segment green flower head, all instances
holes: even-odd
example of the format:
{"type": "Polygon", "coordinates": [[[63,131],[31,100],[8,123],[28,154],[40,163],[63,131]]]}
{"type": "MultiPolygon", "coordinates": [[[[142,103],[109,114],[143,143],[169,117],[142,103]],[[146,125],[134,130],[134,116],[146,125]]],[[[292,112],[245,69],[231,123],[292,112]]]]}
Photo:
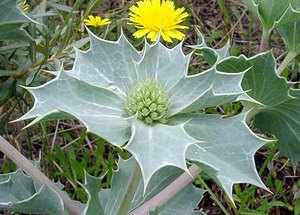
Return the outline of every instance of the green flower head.
{"type": "Polygon", "coordinates": [[[169,110],[169,96],[163,86],[159,82],[149,79],[151,80],[145,80],[140,82],[136,85],[133,86],[132,90],[128,93],[125,105],[125,110],[127,115],[130,116],[137,114],[137,118],[141,120],[150,125],[155,122],[165,123],[168,110],[169,110]]]}

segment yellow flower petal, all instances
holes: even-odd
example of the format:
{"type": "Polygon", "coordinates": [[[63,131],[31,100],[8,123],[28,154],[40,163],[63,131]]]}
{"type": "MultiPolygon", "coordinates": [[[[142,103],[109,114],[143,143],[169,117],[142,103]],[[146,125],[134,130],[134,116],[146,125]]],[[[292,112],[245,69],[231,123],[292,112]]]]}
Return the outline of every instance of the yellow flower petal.
{"type": "Polygon", "coordinates": [[[101,24],[102,25],[112,24],[111,23],[111,21],[109,19],[105,18],[106,19],[102,19],[101,24]]]}
{"type": "Polygon", "coordinates": [[[168,42],[172,42],[172,41],[171,37],[167,34],[166,35],[165,31],[162,31],[161,34],[162,38],[166,41],[168,42]]]}
{"type": "Polygon", "coordinates": [[[84,19],[84,23],[88,26],[99,27],[105,25],[112,23],[111,22],[109,19],[105,18],[106,19],[101,19],[101,17],[100,16],[96,16],[94,17],[93,15],[89,15],[88,18],[89,19],[84,19]]]}
{"type": "Polygon", "coordinates": [[[132,35],[136,38],[140,38],[144,36],[151,31],[148,29],[141,29],[137,31],[132,35]]]}
{"type": "Polygon", "coordinates": [[[157,38],[159,33],[158,31],[153,31],[155,30],[151,31],[148,33],[147,38],[149,38],[152,42],[156,41],[157,38]]]}
{"type": "Polygon", "coordinates": [[[25,6],[22,10],[25,12],[26,11],[29,9],[29,6],[25,6]]]}
{"type": "Polygon", "coordinates": [[[89,18],[91,22],[95,22],[95,19],[93,15],[89,15],[88,18],[89,18]]]}
{"type": "Polygon", "coordinates": [[[147,38],[148,38],[152,41],[156,40],[158,35],[161,31],[162,37],[165,41],[172,42],[172,38],[174,38],[182,40],[185,35],[176,29],[185,29],[189,27],[180,24],[189,16],[186,12],[184,8],[180,8],[176,9],[173,1],[167,0],[143,0],[137,2],[137,5],[134,5],[129,8],[130,11],[129,16],[130,23],[128,24],[133,24],[138,29],[133,35],[134,37],[139,38],[147,34],[147,38]]]}

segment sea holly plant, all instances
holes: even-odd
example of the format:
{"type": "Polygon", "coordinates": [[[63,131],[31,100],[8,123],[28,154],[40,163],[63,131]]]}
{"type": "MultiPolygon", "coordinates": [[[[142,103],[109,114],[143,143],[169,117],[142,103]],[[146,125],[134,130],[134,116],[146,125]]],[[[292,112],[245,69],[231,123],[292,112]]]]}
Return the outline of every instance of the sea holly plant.
{"type": "Polygon", "coordinates": [[[22,28],[24,24],[24,23],[28,23],[32,20],[27,16],[22,13],[21,9],[16,7],[16,3],[15,1],[7,0],[2,0],[0,4],[0,11],[1,15],[0,20],[0,41],[5,40],[12,40],[30,42],[32,41],[32,39],[28,33],[22,28]]]}
{"type": "MultiPolygon", "coordinates": [[[[254,152],[268,141],[258,137],[247,127],[245,120],[247,113],[226,119],[216,115],[208,115],[201,111],[205,108],[237,100],[241,97],[246,98],[245,92],[242,88],[241,83],[245,74],[249,71],[250,67],[245,66],[243,71],[234,72],[234,68],[221,71],[217,70],[218,65],[227,59],[219,60],[220,56],[219,52],[213,50],[216,63],[210,68],[196,75],[188,75],[188,67],[192,53],[185,55],[182,50],[182,42],[170,50],[157,40],[154,44],[145,43],[144,49],[140,52],[133,47],[122,33],[118,41],[114,42],[101,39],[89,32],[91,45],[88,51],[76,51],[77,56],[72,71],[58,71],[55,78],[42,86],[25,88],[35,97],[35,103],[32,109],[18,120],[34,119],[29,125],[41,120],[68,117],[73,117],[78,119],[87,127],[88,131],[99,135],[115,146],[129,150],[138,165],[132,173],[137,176],[140,170],[143,184],[143,195],[147,196],[149,185],[157,172],[166,167],[176,167],[184,171],[188,172],[186,161],[194,161],[207,171],[224,189],[232,200],[232,187],[234,183],[246,182],[265,188],[256,171],[254,163],[254,152]]],[[[92,210],[95,204],[88,204],[86,211],[92,210]]],[[[90,195],[90,202],[95,202],[96,195],[90,195]]],[[[87,192],[94,191],[87,186],[87,192]]],[[[97,208],[104,207],[99,202],[97,208]]],[[[127,205],[128,210],[134,209],[127,205]]],[[[206,48],[204,44],[198,47],[206,48]]],[[[256,58],[246,60],[251,62],[256,58]]],[[[124,210],[120,208],[113,211],[124,210]]]]}
{"type": "Polygon", "coordinates": [[[294,23],[300,20],[300,12],[298,9],[299,0],[288,0],[284,1],[278,0],[244,0],[243,2],[247,5],[248,9],[260,20],[263,28],[263,33],[261,42],[260,51],[264,51],[266,47],[269,38],[272,31],[273,30],[279,27],[294,23]]]}
{"type": "MultiPolygon", "coordinates": [[[[274,132],[280,141],[296,141],[287,147],[281,145],[281,151],[291,157],[294,164],[299,161],[297,132],[299,128],[298,122],[291,117],[299,112],[299,91],[292,89],[292,84],[277,75],[275,61],[271,52],[265,52],[249,58],[245,56],[231,57],[229,53],[229,43],[220,49],[214,49],[207,46],[202,35],[198,32],[201,43],[190,46],[189,54],[183,53],[183,40],[171,49],[164,45],[161,40],[169,42],[182,39],[184,34],[179,30],[187,28],[181,24],[187,15],[182,8],[176,10],[172,1],[145,0],[130,8],[130,21],[138,30],[134,36],[138,38],[145,36],[149,39],[150,43],[146,39],[142,51],[138,51],[128,40],[123,32],[117,41],[104,40],[93,34],[88,28],[90,47],[87,51],[76,50],[76,56],[72,70],[65,71],[63,67],[58,71],[52,71],[53,79],[38,87],[23,87],[31,93],[35,100],[34,107],[16,121],[33,119],[27,127],[37,122],[58,119],[78,119],[85,125],[88,131],[101,137],[114,146],[128,151],[131,156],[128,160],[119,159],[118,168],[114,173],[110,188],[101,190],[102,178],[97,178],[85,173],[85,181],[82,185],[88,196],[86,204],[73,201],[57,186],[39,172],[30,172],[36,168],[24,158],[12,159],[34,179],[30,179],[20,171],[0,176],[0,194],[4,193],[9,197],[0,200],[0,208],[31,213],[70,214],[204,214],[195,210],[205,191],[198,189],[190,183],[202,170],[219,184],[233,203],[233,185],[239,183],[248,183],[267,189],[261,180],[255,167],[254,156],[257,150],[269,141],[258,136],[248,127],[247,122],[261,129],[274,132]],[[242,101],[245,110],[234,116],[225,116],[205,113],[206,108],[242,101]],[[193,75],[189,74],[190,61],[194,53],[201,54],[210,67],[193,75]],[[42,212],[38,207],[28,207],[37,205],[46,198],[49,203],[42,212]],[[19,192],[22,184],[28,184],[23,193],[19,192]],[[154,22],[149,21],[153,14],[158,14],[154,22]],[[291,126],[293,135],[287,135],[291,126]],[[268,124],[270,119],[277,123],[268,124]],[[50,195],[45,195],[46,190],[50,195]]],[[[17,154],[16,149],[1,146],[1,150],[7,154],[17,154]]],[[[260,13],[265,9],[257,10],[263,1],[253,1],[253,8],[260,13]]],[[[268,24],[269,31],[278,25],[268,24]]],[[[270,16],[275,23],[279,22],[277,17],[270,16]]],[[[284,14],[288,13],[289,5],[284,14]]]]}
{"type": "MultiPolygon", "coordinates": [[[[73,69],[69,71],[58,71],[55,78],[42,86],[25,88],[35,97],[35,104],[31,110],[18,120],[35,118],[30,125],[38,121],[43,120],[66,117],[78,118],[87,127],[88,131],[99,135],[115,146],[128,150],[132,155],[132,165],[125,169],[132,171],[132,175],[126,172],[127,176],[119,177],[134,178],[133,182],[121,180],[115,183],[117,188],[113,187],[114,182],[122,170],[122,160],[119,166],[119,170],[114,177],[111,190],[103,193],[109,193],[107,198],[121,200],[111,205],[110,200],[99,201],[97,193],[100,181],[87,176],[84,187],[89,194],[89,200],[84,210],[85,214],[92,214],[99,210],[104,214],[114,214],[117,210],[122,214],[126,214],[147,200],[152,194],[151,184],[163,178],[157,179],[160,171],[174,169],[188,172],[186,161],[195,162],[221,185],[232,201],[232,187],[234,183],[246,182],[265,188],[256,171],[253,156],[257,149],[264,145],[267,141],[256,136],[245,124],[246,114],[241,114],[234,117],[226,118],[216,115],[205,114],[202,109],[247,97],[241,85],[244,76],[249,70],[251,66],[245,66],[243,71],[234,72],[234,68],[224,71],[218,70],[218,65],[226,62],[226,58],[220,61],[220,52],[210,49],[214,54],[216,63],[210,68],[196,75],[188,75],[188,66],[192,54],[185,55],[182,50],[182,42],[172,49],[163,46],[158,40],[153,44],[145,43],[144,50],[140,52],[133,48],[122,32],[118,41],[114,42],[101,39],[90,33],[91,48],[87,51],[76,50],[77,55],[73,69]],[[132,197],[125,207],[122,203],[128,198],[123,198],[124,192],[133,192],[132,197]],[[133,191],[120,189],[120,187],[136,187],[133,191]],[[140,200],[135,200],[139,192],[140,200]]],[[[183,192],[179,194],[164,206],[158,208],[159,214],[169,214],[167,205],[174,205],[170,202],[182,198],[183,192]]],[[[203,192],[195,190],[195,195],[200,199],[203,192]]],[[[207,49],[204,43],[196,47],[200,49],[207,49]]],[[[179,208],[192,211],[196,204],[191,204],[189,209],[179,208]]],[[[257,58],[245,59],[249,63],[257,58]]],[[[237,59],[237,70],[240,66],[237,59]]]]}
{"type": "MultiPolygon", "coordinates": [[[[300,158],[299,136],[300,128],[299,123],[300,99],[299,89],[295,89],[292,82],[288,84],[287,79],[279,76],[299,54],[300,50],[300,42],[298,36],[299,34],[300,12],[299,8],[300,4],[299,0],[280,1],[280,0],[271,1],[267,0],[252,1],[244,1],[250,10],[261,21],[264,31],[268,33],[267,37],[262,36],[261,45],[262,50],[266,49],[265,45],[268,41],[268,37],[273,29],[277,29],[285,42],[287,54],[277,69],[274,58],[270,52],[263,58],[259,61],[252,63],[252,70],[245,75],[242,86],[244,90],[251,90],[246,93],[259,102],[261,105],[253,105],[253,103],[248,106],[248,110],[252,108],[250,115],[254,117],[253,126],[264,131],[269,131],[276,135],[279,141],[280,153],[290,159],[293,165],[295,171],[300,158]]],[[[231,67],[230,63],[226,66],[231,67]]]]}

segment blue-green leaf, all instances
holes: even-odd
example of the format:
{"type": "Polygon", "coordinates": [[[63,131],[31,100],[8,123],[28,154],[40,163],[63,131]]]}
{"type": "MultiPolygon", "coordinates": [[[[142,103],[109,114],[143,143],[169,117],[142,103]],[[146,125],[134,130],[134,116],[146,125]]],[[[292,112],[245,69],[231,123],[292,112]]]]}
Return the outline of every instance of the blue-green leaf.
{"type": "Polygon", "coordinates": [[[269,33],[275,28],[276,28],[283,25],[292,23],[300,20],[300,12],[296,6],[297,6],[298,0],[283,0],[285,1],[279,0],[244,0],[243,2],[246,4],[250,11],[252,11],[262,23],[264,29],[269,33]]]}
{"type": "Polygon", "coordinates": [[[1,13],[0,20],[0,40],[7,40],[28,41],[26,42],[32,41],[32,40],[27,32],[23,29],[22,30],[22,25],[27,22],[30,22],[30,19],[24,14],[22,12],[19,8],[16,7],[16,1],[12,0],[2,0],[0,3],[0,15],[1,13]]]}
{"type": "Polygon", "coordinates": [[[17,170],[16,172],[4,175],[0,175],[0,209],[10,210],[12,211],[26,213],[40,214],[65,215],[63,203],[59,195],[55,191],[44,185],[36,190],[34,181],[23,173],[21,170],[17,170]]]}
{"type": "MultiPolygon", "coordinates": [[[[136,160],[132,158],[126,161],[119,159],[118,170],[114,173],[111,184],[111,188],[107,190],[100,190],[99,196],[102,205],[105,210],[105,215],[114,215],[118,210],[121,202],[125,196],[128,185],[130,182],[131,174],[133,174],[133,170],[137,164],[136,160]]],[[[129,211],[133,210],[156,195],[177,178],[183,171],[177,168],[173,167],[164,167],[155,173],[148,185],[146,191],[144,191],[143,181],[141,179],[137,185],[136,183],[137,188],[132,202],[129,211]]],[[[182,191],[177,194],[169,201],[159,208],[157,208],[157,213],[155,214],[162,215],[181,214],[192,215],[197,215],[202,213],[194,210],[202,198],[204,191],[194,187],[192,184],[188,184],[182,191]]]]}
{"type": "Polygon", "coordinates": [[[293,90],[290,91],[292,98],[274,106],[265,108],[260,110],[258,114],[254,116],[254,126],[261,129],[263,131],[270,131],[275,134],[279,141],[280,154],[288,157],[291,161],[295,171],[300,158],[300,90],[293,90]]]}
{"type": "Polygon", "coordinates": [[[290,158],[295,168],[300,159],[300,153],[299,149],[300,141],[298,134],[300,128],[298,116],[300,111],[299,100],[298,101],[299,95],[298,91],[291,90],[292,83],[288,83],[286,79],[277,75],[276,72],[276,65],[275,60],[271,52],[267,52],[246,60],[243,58],[230,58],[219,65],[219,69],[227,69],[233,67],[243,69],[241,68],[249,63],[251,65],[251,69],[245,75],[242,84],[244,90],[246,90],[248,95],[257,101],[260,105],[248,102],[244,104],[247,109],[251,110],[249,114],[249,118],[254,116],[254,126],[263,130],[273,132],[279,140],[279,148],[282,155],[285,155],[290,158]]]}
{"type": "Polygon", "coordinates": [[[103,215],[107,215],[105,214],[99,199],[98,194],[100,191],[101,187],[101,183],[102,179],[101,178],[97,178],[90,175],[85,172],[85,183],[83,186],[85,190],[88,195],[88,200],[86,206],[84,210],[83,215],[92,215],[96,214],[103,215]]]}
{"type": "Polygon", "coordinates": [[[23,120],[32,118],[36,119],[29,124],[30,125],[42,119],[48,119],[52,116],[57,116],[58,113],[61,118],[61,114],[67,113],[67,117],[71,115],[82,121],[87,127],[88,131],[100,135],[112,143],[119,146],[125,143],[129,139],[130,135],[129,124],[126,120],[122,118],[122,99],[115,93],[108,90],[90,85],[73,77],[69,73],[61,71],[56,78],[42,86],[37,87],[27,88],[33,95],[35,99],[35,104],[32,109],[18,120],[23,120]]]}
{"type": "Polygon", "coordinates": [[[117,42],[104,40],[97,37],[89,31],[91,43],[91,47],[88,51],[84,52],[76,49],[76,61],[73,68],[69,73],[90,84],[95,86],[107,88],[115,92],[124,97],[131,88],[134,83],[136,83],[138,76],[136,66],[137,62],[141,59],[142,53],[137,51],[127,40],[122,32],[117,42]]]}
{"type": "Polygon", "coordinates": [[[134,157],[137,161],[139,163],[144,180],[144,184],[145,190],[154,173],[159,170],[159,169],[168,165],[177,167],[183,170],[187,171],[185,159],[185,154],[186,150],[189,146],[197,141],[188,135],[183,128],[184,124],[179,124],[175,126],[171,126],[162,124],[156,124],[152,126],[144,123],[134,117],[131,121],[131,125],[132,135],[128,143],[125,148],[126,149],[133,154],[134,157]]]}
{"type": "Polygon", "coordinates": [[[232,193],[232,188],[234,183],[249,183],[267,189],[259,177],[256,170],[254,160],[254,153],[268,141],[257,137],[247,126],[245,122],[245,113],[234,117],[224,119],[216,115],[194,114],[189,115],[175,117],[174,120],[183,121],[190,117],[190,121],[184,127],[188,134],[201,142],[194,144],[188,148],[186,155],[187,159],[198,162],[203,170],[219,183],[233,202],[232,193]]]}

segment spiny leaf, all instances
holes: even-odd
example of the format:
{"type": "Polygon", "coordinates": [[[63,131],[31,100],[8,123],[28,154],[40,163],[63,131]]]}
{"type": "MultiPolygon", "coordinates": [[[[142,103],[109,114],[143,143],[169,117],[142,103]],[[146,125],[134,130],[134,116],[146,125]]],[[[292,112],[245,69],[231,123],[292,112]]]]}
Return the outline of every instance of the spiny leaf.
{"type": "Polygon", "coordinates": [[[223,119],[219,116],[215,115],[195,114],[190,114],[188,115],[175,117],[174,120],[179,120],[180,122],[190,118],[190,120],[184,127],[188,134],[201,142],[194,144],[188,148],[186,155],[187,159],[201,163],[200,165],[207,174],[208,174],[219,183],[233,202],[232,193],[232,188],[234,183],[249,183],[267,189],[259,177],[256,170],[254,160],[254,155],[257,150],[266,143],[266,140],[259,138],[249,129],[245,123],[245,113],[234,117],[223,119]]]}
{"type": "MultiPolygon", "coordinates": [[[[196,75],[189,76],[187,70],[191,55],[184,55],[182,51],[182,43],[178,44],[174,49],[169,49],[158,42],[153,45],[146,44],[143,51],[139,52],[133,48],[122,33],[118,41],[114,42],[103,40],[90,33],[91,47],[87,52],[77,51],[77,57],[72,70],[67,72],[59,72],[56,78],[44,85],[36,88],[27,88],[35,96],[35,105],[22,119],[37,117],[31,124],[40,120],[66,113],[79,119],[85,124],[89,131],[101,136],[115,145],[120,147],[128,141],[124,148],[128,149],[139,163],[144,180],[144,189],[146,188],[152,176],[160,169],[168,165],[187,170],[185,162],[185,153],[188,146],[196,142],[187,134],[183,127],[186,121],[176,125],[157,123],[149,126],[135,118],[140,112],[129,118],[124,112],[126,99],[130,94],[132,88],[146,79],[159,83],[166,91],[165,95],[169,96],[167,108],[166,119],[172,121],[172,117],[180,113],[187,113],[201,110],[208,107],[238,100],[241,96],[248,101],[253,101],[242,88],[241,84],[243,77],[251,67],[249,63],[242,66],[236,64],[231,67],[225,67],[221,70],[217,67],[228,59],[228,46],[220,50],[208,49],[214,58],[211,68],[196,75]]],[[[143,106],[145,101],[138,99],[132,99],[142,104],[135,104],[130,107],[143,106]]],[[[156,97],[150,101],[156,102],[156,97]]],[[[152,107],[150,103],[146,107],[152,107]]]]}
{"type": "Polygon", "coordinates": [[[99,200],[98,193],[99,193],[101,188],[101,184],[102,178],[97,178],[92,176],[85,172],[85,183],[83,186],[85,190],[88,195],[88,200],[86,206],[84,210],[83,215],[92,215],[97,214],[102,215],[106,215],[99,200]]]}
{"type": "Polygon", "coordinates": [[[118,95],[111,91],[105,89],[92,86],[69,75],[70,74],[62,71],[56,78],[42,86],[29,88],[26,88],[32,93],[35,98],[35,106],[27,113],[18,120],[30,119],[36,117],[36,118],[30,125],[38,121],[51,116],[51,115],[59,113],[61,114],[66,113],[79,119],[84,123],[89,131],[100,135],[112,143],[119,146],[125,143],[129,138],[129,125],[126,120],[122,118],[122,108],[121,110],[122,101],[118,95]]]}
{"type": "Polygon", "coordinates": [[[242,80],[244,73],[242,72],[234,74],[232,73],[222,73],[217,71],[213,68],[197,75],[184,77],[172,88],[170,92],[171,94],[172,108],[169,115],[174,115],[181,112],[187,113],[190,112],[203,109],[203,108],[213,106],[219,104],[223,104],[227,102],[232,102],[236,100],[238,96],[244,93],[244,92],[240,84],[242,80]]]}
{"type": "Polygon", "coordinates": [[[115,42],[104,40],[97,37],[88,30],[91,42],[91,48],[85,52],[76,49],[76,61],[73,68],[69,73],[92,85],[109,89],[124,97],[131,88],[134,83],[136,83],[138,76],[136,67],[136,63],[141,59],[142,53],[137,51],[128,41],[122,32],[117,42],[115,42]]]}
{"type": "Polygon", "coordinates": [[[141,61],[137,63],[138,74],[139,80],[150,79],[157,80],[163,84],[167,91],[169,91],[187,72],[191,54],[185,55],[182,50],[182,43],[179,44],[172,49],[169,49],[160,43],[157,42],[153,45],[145,44],[144,51],[144,57],[141,61]]]}
{"type": "Polygon", "coordinates": [[[206,43],[204,37],[201,32],[199,28],[196,28],[196,32],[201,41],[200,44],[189,46],[190,47],[196,50],[196,54],[203,56],[203,57],[207,62],[210,66],[212,66],[216,64],[230,56],[229,49],[230,51],[230,44],[228,41],[222,48],[216,49],[210,48],[206,43]],[[200,51],[200,53],[197,52],[200,51]]]}
{"type": "Polygon", "coordinates": [[[278,104],[285,100],[292,98],[289,95],[289,90],[291,86],[291,83],[288,83],[285,78],[279,77],[276,73],[276,65],[275,60],[271,52],[267,52],[255,56],[251,58],[247,58],[242,55],[238,57],[230,57],[225,60],[216,66],[221,71],[232,71],[237,72],[244,71],[246,67],[251,69],[244,75],[242,83],[242,88],[246,91],[248,95],[257,101],[263,106],[270,106],[278,104]]]}
{"type": "Polygon", "coordinates": [[[12,0],[2,0],[0,3],[0,15],[1,13],[0,20],[0,40],[10,40],[27,41],[27,42],[32,40],[29,35],[25,30],[21,28],[23,24],[30,21],[30,19],[25,15],[24,15],[20,9],[16,7],[16,1],[12,0]]]}
{"type": "Polygon", "coordinates": [[[170,91],[171,99],[173,101],[171,110],[169,115],[172,116],[178,113],[187,113],[199,110],[204,108],[235,101],[239,97],[243,95],[245,99],[252,100],[246,96],[240,84],[246,71],[250,68],[250,64],[243,67],[243,70],[236,71],[232,68],[222,71],[218,70],[217,66],[225,59],[229,57],[229,45],[228,43],[223,47],[219,49],[213,49],[207,46],[203,36],[197,28],[197,33],[201,40],[201,43],[190,47],[196,50],[195,52],[200,51],[204,59],[208,60],[211,67],[204,71],[199,71],[199,74],[189,76],[189,75],[182,76],[170,91]]]}
{"type": "Polygon", "coordinates": [[[171,126],[162,124],[155,124],[154,126],[150,126],[134,118],[131,120],[132,132],[132,136],[129,141],[125,148],[126,149],[133,154],[134,157],[137,161],[139,163],[144,180],[144,187],[146,188],[151,178],[154,174],[159,169],[168,165],[177,167],[187,171],[185,159],[185,152],[188,146],[198,141],[187,135],[183,128],[184,124],[180,124],[175,126],[171,126]]]}
{"type": "Polygon", "coordinates": [[[257,1],[253,0],[244,0],[243,2],[248,6],[249,10],[251,10],[260,20],[263,25],[264,29],[269,33],[275,28],[282,26],[286,24],[292,23],[300,20],[300,11],[298,11],[296,6],[298,2],[298,0],[258,0],[257,1]]]}
{"type": "MultiPolygon", "coordinates": [[[[275,60],[271,52],[261,54],[246,61],[252,66],[250,71],[245,76],[242,85],[245,90],[250,90],[246,93],[261,104],[261,105],[250,103],[245,104],[250,111],[251,108],[250,116],[254,116],[254,126],[258,127],[265,131],[270,131],[274,133],[279,140],[280,150],[282,155],[286,155],[292,162],[295,167],[300,158],[299,148],[300,142],[297,132],[299,131],[300,127],[297,120],[300,111],[299,100],[298,101],[299,95],[298,91],[291,90],[292,83],[288,83],[285,78],[279,77],[276,73],[275,60]]],[[[236,69],[245,65],[245,60],[240,58],[230,58],[219,65],[220,69],[227,69],[226,67],[231,68],[234,64],[236,69]]]]}
{"type": "MultiPolygon", "coordinates": [[[[100,190],[99,196],[102,205],[105,210],[105,215],[112,215],[116,213],[119,209],[120,203],[123,199],[132,174],[134,169],[137,164],[136,160],[132,158],[126,161],[119,159],[118,170],[114,173],[111,184],[111,188],[107,190],[100,190]]],[[[145,192],[144,191],[143,181],[141,179],[137,185],[137,187],[135,195],[130,207],[130,211],[136,208],[153,197],[157,194],[163,189],[177,178],[183,171],[177,168],[173,167],[164,167],[155,173],[150,182],[145,192]]],[[[190,184],[180,192],[168,202],[158,209],[156,214],[161,215],[174,214],[178,214],[195,215],[201,213],[194,210],[199,202],[202,198],[204,191],[194,187],[192,184],[190,184]]]]}
{"type": "Polygon", "coordinates": [[[288,157],[291,161],[293,165],[295,172],[298,163],[300,160],[300,91],[297,90],[290,91],[292,98],[281,103],[275,106],[265,108],[260,110],[258,114],[254,116],[254,126],[261,129],[263,131],[270,131],[275,134],[279,141],[279,145],[280,153],[288,157]]]}
{"type": "Polygon", "coordinates": [[[36,190],[34,181],[30,178],[24,175],[24,174],[21,170],[17,170],[16,172],[4,175],[0,175],[0,209],[4,209],[13,211],[18,212],[40,214],[65,215],[64,208],[62,200],[56,192],[46,186],[42,186],[36,190]]]}

